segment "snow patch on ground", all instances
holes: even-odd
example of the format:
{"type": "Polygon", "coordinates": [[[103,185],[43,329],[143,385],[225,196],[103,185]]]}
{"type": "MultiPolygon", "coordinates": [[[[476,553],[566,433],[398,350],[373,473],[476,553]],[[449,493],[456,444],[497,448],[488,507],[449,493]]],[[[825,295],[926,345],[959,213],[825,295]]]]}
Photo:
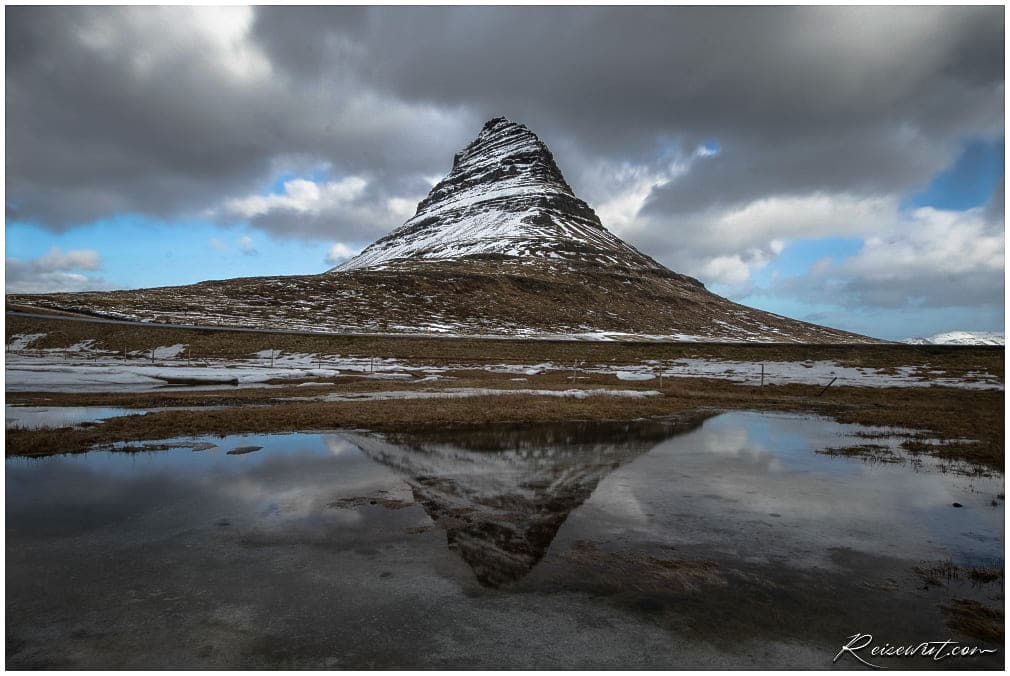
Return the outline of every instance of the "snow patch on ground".
{"type": "Polygon", "coordinates": [[[643,381],[652,380],[656,377],[653,373],[637,371],[617,371],[615,374],[618,380],[627,381],[643,381]]]}
{"type": "Polygon", "coordinates": [[[7,352],[23,350],[36,341],[48,335],[44,333],[37,333],[35,334],[21,334],[13,335],[6,345],[7,352]]]}
{"type": "MultiPolygon", "coordinates": [[[[685,358],[662,363],[651,359],[638,368],[622,366],[617,377],[623,380],[632,380],[631,375],[637,373],[643,376],[661,373],[663,377],[690,377],[713,378],[760,386],[763,377],[764,385],[811,384],[827,385],[834,378],[834,384],[861,387],[918,387],[941,386],[975,389],[1005,389],[998,375],[986,373],[969,373],[963,378],[941,377],[915,367],[903,366],[885,370],[862,367],[844,367],[832,361],[778,362],[755,363],[734,361],[685,358]]],[[[607,374],[616,373],[612,366],[598,366],[581,369],[591,373],[607,374]]]]}
{"type": "Polygon", "coordinates": [[[232,363],[224,363],[201,367],[180,365],[176,366],[131,364],[116,364],[111,360],[86,362],[54,361],[43,358],[12,357],[8,356],[6,367],[6,391],[67,391],[78,392],[101,391],[145,391],[175,384],[198,385],[247,385],[264,384],[272,380],[286,380],[310,378],[326,378],[339,376],[340,372],[332,369],[298,369],[268,368],[232,363]]]}
{"type": "Polygon", "coordinates": [[[169,346],[162,346],[152,349],[153,359],[172,359],[177,357],[185,351],[188,346],[185,344],[176,344],[169,346]]]}
{"type": "MultiPolygon", "coordinates": [[[[7,391],[147,391],[164,387],[191,387],[266,386],[270,380],[280,382],[304,379],[337,379],[347,376],[379,380],[435,380],[448,371],[482,371],[527,379],[549,372],[570,374],[574,378],[595,374],[630,382],[666,378],[712,378],[756,386],[763,385],[807,384],[822,385],[830,384],[863,387],[925,387],[936,386],[1004,390],[1001,374],[981,372],[954,378],[927,366],[921,368],[905,366],[884,369],[842,366],[830,360],[795,362],[744,362],[727,360],[692,358],[660,361],[648,359],[637,364],[559,364],[548,362],[533,364],[491,364],[480,366],[462,363],[441,363],[438,367],[394,359],[273,352],[263,350],[248,360],[208,360],[198,363],[167,358],[159,364],[142,359],[123,360],[121,356],[87,350],[77,353],[46,349],[38,356],[8,352],[6,356],[7,391]]],[[[180,354],[184,346],[176,345],[157,349],[159,354],[180,354]]]]}

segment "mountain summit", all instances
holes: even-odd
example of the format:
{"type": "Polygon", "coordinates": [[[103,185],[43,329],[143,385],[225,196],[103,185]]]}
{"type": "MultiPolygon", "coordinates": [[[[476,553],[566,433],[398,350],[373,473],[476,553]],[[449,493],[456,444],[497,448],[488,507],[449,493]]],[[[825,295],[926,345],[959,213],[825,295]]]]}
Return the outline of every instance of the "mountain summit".
{"type": "Polygon", "coordinates": [[[540,260],[569,263],[585,263],[628,270],[663,270],[661,266],[608,231],[590,207],[573,193],[545,144],[525,126],[500,117],[487,122],[475,140],[454,157],[452,170],[419,204],[414,217],[352,258],[332,270],[338,272],[360,269],[385,269],[403,264],[438,261],[519,259],[529,262],[540,260]]]}
{"type": "Polygon", "coordinates": [[[411,219],[346,262],[322,274],[208,281],[186,286],[111,292],[9,296],[7,302],[138,321],[348,333],[481,335],[511,337],[576,337],[586,339],[658,339],[692,341],[837,343],[877,342],[868,338],[742,306],[710,292],[697,280],[670,270],[608,232],[590,206],[573,194],[547,146],[527,127],[499,117],[486,123],[472,143],[455,155],[451,172],[430,191],[411,219]]]}

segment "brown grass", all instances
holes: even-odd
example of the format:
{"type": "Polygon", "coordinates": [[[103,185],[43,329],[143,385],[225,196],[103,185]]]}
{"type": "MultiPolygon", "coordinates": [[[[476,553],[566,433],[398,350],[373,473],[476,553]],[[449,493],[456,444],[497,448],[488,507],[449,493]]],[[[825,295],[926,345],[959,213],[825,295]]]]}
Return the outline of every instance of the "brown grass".
{"type": "Polygon", "coordinates": [[[1002,612],[988,607],[974,600],[962,599],[954,599],[950,606],[943,606],[948,628],[970,637],[986,641],[1002,643],[1004,636],[1004,616],[1002,612]]]}
{"type": "Polygon", "coordinates": [[[333,331],[353,329],[379,333],[396,332],[398,327],[450,323],[463,333],[484,334],[490,324],[503,331],[527,327],[542,333],[572,333],[587,330],[587,323],[596,329],[627,333],[708,335],[715,332],[726,338],[743,338],[753,332],[778,335],[805,342],[867,342],[864,337],[793,320],[736,304],[711,293],[695,280],[667,271],[634,271],[624,268],[566,263],[529,265],[506,261],[469,261],[429,263],[386,270],[359,270],[336,274],[244,278],[210,281],[184,286],[117,291],[8,296],[9,303],[64,310],[91,316],[128,316],[147,321],[182,324],[208,324],[267,328],[296,326],[333,331]],[[712,321],[719,318],[728,318],[737,329],[712,321]]]}
{"type": "Polygon", "coordinates": [[[1004,578],[1004,570],[1002,566],[994,565],[981,565],[970,567],[959,566],[949,560],[934,563],[932,565],[916,567],[914,571],[927,585],[942,586],[953,581],[962,579],[968,580],[977,585],[982,586],[1004,578]]]}
{"type": "MultiPolygon", "coordinates": [[[[751,362],[833,360],[845,366],[875,368],[906,366],[939,371],[949,378],[976,371],[1004,374],[1004,349],[985,347],[918,346],[895,344],[842,345],[603,342],[385,336],[275,334],[221,330],[190,330],[148,325],[112,325],[93,322],[7,316],[6,338],[19,334],[48,333],[30,348],[60,348],[95,338],[96,346],[119,354],[173,344],[185,344],[189,347],[179,360],[246,358],[261,350],[347,356],[395,358],[435,366],[458,363],[476,368],[489,364],[507,363],[526,364],[549,361],[562,365],[584,362],[592,364],[635,364],[647,359],[709,358],[751,362]]],[[[130,358],[145,361],[143,357],[130,358]]]]}
{"type": "Polygon", "coordinates": [[[900,464],[905,461],[900,457],[896,456],[889,447],[873,444],[863,444],[854,446],[820,449],[815,452],[823,455],[860,458],[868,462],[874,462],[900,464]]]}
{"type": "Polygon", "coordinates": [[[383,382],[355,375],[304,387],[246,388],[193,392],[166,389],[144,393],[7,393],[9,403],[45,405],[94,405],[139,408],[194,406],[201,410],[159,412],[140,417],[115,418],[93,428],[39,431],[11,430],[7,432],[7,454],[38,455],[86,450],[96,444],[198,435],[331,429],[344,426],[377,428],[477,426],[493,422],[516,423],[586,419],[627,419],[674,414],[695,408],[809,412],[852,423],[920,431],[908,439],[908,450],[1003,469],[1004,392],[936,387],[908,388],[868,388],[833,386],[822,394],[820,385],[751,386],[704,378],[666,378],[662,397],[635,399],[596,397],[580,400],[523,395],[373,402],[282,401],[291,397],[311,397],[325,394],[450,387],[489,387],[500,389],[612,388],[658,390],[660,381],[623,382],[607,375],[553,371],[513,381],[518,376],[477,370],[490,363],[637,364],[646,359],[665,360],[690,357],[751,361],[831,359],[858,367],[917,366],[955,375],[972,371],[1003,372],[1003,349],[889,345],[740,345],[676,343],[604,343],[404,337],[315,336],[173,329],[147,325],[128,326],[7,316],[7,337],[20,333],[47,333],[39,347],[61,347],[92,338],[114,350],[121,344],[132,350],[177,343],[188,344],[192,354],[216,358],[243,358],[262,349],[350,356],[394,357],[418,365],[463,365],[437,381],[397,380],[383,382]]]}

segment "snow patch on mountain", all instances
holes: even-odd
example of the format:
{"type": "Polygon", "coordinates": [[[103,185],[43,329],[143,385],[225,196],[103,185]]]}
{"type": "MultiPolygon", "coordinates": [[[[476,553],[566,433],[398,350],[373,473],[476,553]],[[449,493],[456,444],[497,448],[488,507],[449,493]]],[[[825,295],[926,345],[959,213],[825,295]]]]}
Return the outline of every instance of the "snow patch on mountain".
{"type": "Polygon", "coordinates": [[[902,341],[908,344],[921,345],[980,345],[1001,346],[1005,345],[1005,333],[988,332],[952,331],[936,334],[927,338],[915,337],[902,341]]]}

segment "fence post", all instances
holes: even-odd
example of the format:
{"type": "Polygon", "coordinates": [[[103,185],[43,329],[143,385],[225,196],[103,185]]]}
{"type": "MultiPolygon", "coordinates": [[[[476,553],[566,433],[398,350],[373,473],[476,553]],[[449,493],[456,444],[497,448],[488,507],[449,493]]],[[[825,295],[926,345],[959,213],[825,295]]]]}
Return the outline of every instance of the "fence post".
{"type": "Polygon", "coordinates": [[[837,379],[837,377],[835,377],[818,393],[818,397],[822,395],[837,379]]]}

